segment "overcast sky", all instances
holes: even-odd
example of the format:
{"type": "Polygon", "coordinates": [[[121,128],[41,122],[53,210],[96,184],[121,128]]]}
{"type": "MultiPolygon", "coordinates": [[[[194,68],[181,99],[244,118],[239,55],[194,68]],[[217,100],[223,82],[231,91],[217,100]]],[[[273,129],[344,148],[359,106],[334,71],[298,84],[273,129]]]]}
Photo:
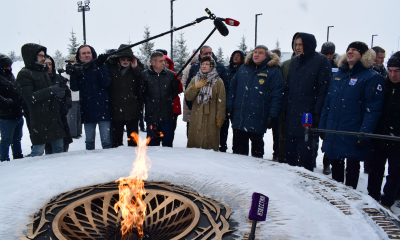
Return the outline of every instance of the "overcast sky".
{"type": "MultiPolygon", "coordinates": [[[[221,36],[217,31],[207,43],[216,52],[218,47],[222,47],[225,57],[237,48],[244,34],[248,47],[254,47],[255,29],[255,14],[262,13],[258,18],[258,44],[263,44],[272,50],[278,38],[282,51],[291,52],[291,38],[295,32],[306,32],[316,35],[318,52],[327,37],[327,26],[331,26],[329,40],[335,43],[337,53],[344,53],[349,43],[356,40],[366,42],[370,47],[372,34],[379,34],[374,39],[374,46],[382,46],[386,51],[388,56],[394,51],[399,51],[400,23],[399,13],[400,7],[400,0],[328,0],[281,0],[277,1],[255,0],[178,0],[174,2],[174,26],[178,27],[193,21],[197,18],[206,15],[204,9],[209,8],[216,16],[233,18],[241,22],[239,27],[228,27],[231,33],[226,37],[221,36]]],[[[19,55],[22,44],[31,42],[39,43],[47,47],[50,56],[58,49],[66,56],[72,27],[79,42],[83,42],[82,13],[77,12],[77,0],[1,0],[1,15],[3,20],[0,26],[1,37],[0,46],[0,53],[8,53],[13,50],[19,55]]],[[[86,32],[87,44],[92,45],[99,54],[106,49],[117,48],[122,43],[127,43],[129,39],[134,43],[143,39],[143,30],[145,25],[149,26],[152,36],[170,30],[170,0],[117,0],[113,1],[99,0],[90,0],[90,11],[86,13],[86,32]]],[[[210,19],[183,30],[189,50],[196,49],[213,28],[213,23],[210,19]]],[[[170,35],[153,40],[156,48],[164,48],[170,52],[170,35]]],[[[135,46],[134,51],[139,51],[135,46]]],[[[175,32],[174,37],[179,36],[175,32]]]]}

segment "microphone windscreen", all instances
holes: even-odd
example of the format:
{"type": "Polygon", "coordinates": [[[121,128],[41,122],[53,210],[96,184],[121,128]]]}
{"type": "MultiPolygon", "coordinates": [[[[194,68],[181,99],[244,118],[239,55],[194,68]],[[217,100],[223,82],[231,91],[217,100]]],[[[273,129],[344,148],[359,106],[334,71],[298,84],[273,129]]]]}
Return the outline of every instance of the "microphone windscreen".
{"type": "Polygon", "coordinates": [[[312,125],[312,115],[309,113],[304,113],[302,117],[302,123],[303,127],[308,127],[306,126],[311,127],[312,125]]]}
{"type": "Polygon", "coordinates": [[[249,217],[248,215],[249,220],[265,221],[266,219],[268,206],[269,198],[263,194],[254,192],[252,196],[252,200],[251,207],[249,213],[249,217]]]}
{"type": "Polygon", "coordinates": [[[219,19],[215,19],[214,22],[214,24],[217,29],[220,33],[221,35],[226,36],[229,34],[229,31],[225,24],[219,19]]]}
{"type": "Polygon", "coordinates": [[[236,20],[230,18],[226,18],[225,21],[226,24],[232,26],[239,26],[240,22],[236,20]]]}

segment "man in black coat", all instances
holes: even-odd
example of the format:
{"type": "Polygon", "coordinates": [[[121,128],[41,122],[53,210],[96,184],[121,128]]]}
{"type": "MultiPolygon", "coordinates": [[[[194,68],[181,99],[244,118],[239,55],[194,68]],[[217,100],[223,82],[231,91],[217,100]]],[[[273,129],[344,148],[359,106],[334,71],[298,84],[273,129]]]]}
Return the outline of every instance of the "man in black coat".
{"type": "MultiPolygon", "coordinates": [[[[139,119],[142,115],[142,102],[139,97],[140,85],[140,81],[139,77],[144,68],[143,64],[135,57],[131,49],[128,49],[110,56],[106,63],[109,69],[112,80],[109,87],[112,108],[111,110],[112,114],[111,129],[111,141],[114,148],[123,145],[124,126],[126,126],[128,143],[128,146],[138,146],[131,134],[134,133],[138,134],[138,125],[139,119]]],[[[121,44],[119,50],[129,45],[121,44]]]]}
{"type": "Polygon", "coordinates": [[[66,135],[63,126],[60,114],[59,105],[56,100],[65,96],[65,90],[58,86],[52,84],[49,76],[47,73],[47,67],[44,63],[47,49],[40,45],[32,43],[28,43],[22,46],[21,51],[25,66],[18,74],[17,78],[17,82],[21,87],[20,92],[28,107],[30,122],[30,137],[33,145],[31,155],[32,157],[42,155],[44,151],[46,143],[51,143],[53,153],[59,153],[63,152],[63,139],[66,135]]]}
{"type": "MultiPolygon", "coordinates": [[[[383,205],[390,208],[394,203],[397,192],[400,186],[400,142],[398,141],[375,139],[371,139],[372,148],[370,162],[371,172],[370,170],[368,181],[368,189],[369,195],[378,201],[380,200],[383,205]],[[386,183],[383,190],[384,194],[381,198],[381,189],[382,181],[384,176],[386,160],[388,160],[389,165],[388,170],[388,174],[386,178],[386,183]]],[[[384,93],[384,102],[381,116],[374,133],[377,134],[400,137],[400,56],[400,52],[396,52],[389,60],[387,64],[388,70],[388,77],[384,81],[384,85],[383,89],[384,93]]]]}
{"type": "Polygon", "coordinates": [[[11,146],[14,159],[23,158],[21,146],[21,142],[23,131],[23,126],[24,122],[23,117],[23,101],[18,89],[18,85],[15,80],[12,70],[12,62],[10,58],[3,54],[0,54],[0,131],[1,135],[0,142],[0,162],[9,161],[9,147],[11,146]]]}
{"type": "Polygon", "coordinates": [[[328,59],[315,51],[317,44],[314,35],[306,33],[296,33],[293,38],[292,44],[297,56],[293,58],[290,64],[287,80],[287,88],[285,94],[285,103],[284,107],[286,115],[286,137],[285,141],[286,153],[286,159],[289,164],[297,167],[299,151],[303,166],[308,170],[313,171],[315,158],[315,148],[317,147],[318,135],[310,134],[308,143],[305,143],[304,134],[304,129],[302,126],[302,115],[305,113],[311,113],[313,118],[313,127],[318,127],[319,119],[324,103],[331,77],[331,67],[328,59]]]}
{"type": "Polygon", "coordinates": [[[376,46],[371,49],[374,50],[376,54],[376,57],[374,62],[373,69],[380,74],[384,78],[388,76],[388,72],[384,66],[384,60],[386,56],[385,50],[382,48],[378,46],[376,46]]]}
{"type": "Polygon", "coordinates": [[[179,95],[179,81],[175,73],[165,68],[165,61],[163,53],[156,51],[150,57],[151,64],[149,68],[140,74],[141,84],[141,89],[140,93],[145,105],[145,119],[147,126],[147,137],[152,138],[148,146],[159,146],[161,141],[163,146],[169,147],[173,147],[172,133],[173,135],[173,100],[179,95]]]}

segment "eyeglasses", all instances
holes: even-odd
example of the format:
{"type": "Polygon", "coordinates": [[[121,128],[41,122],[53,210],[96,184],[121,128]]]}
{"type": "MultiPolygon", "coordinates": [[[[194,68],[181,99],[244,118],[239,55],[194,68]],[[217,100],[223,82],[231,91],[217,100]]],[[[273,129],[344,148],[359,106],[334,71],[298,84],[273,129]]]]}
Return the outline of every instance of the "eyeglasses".
{"type": "Polygon", "coordinates": [[[38,54],[38,57],[42,58],[46,58],[46,56],[42,54],[38,54]]]}
{"type": "Polygon", "coordinates": [[[206,62],[201,63],[202,66],[210,66],[210,63],[206,62]]]}
{"type": "Polygon", "coordinates": [[[120,57],[121,61],[132,61],[132,58],[126,57],[121,57],[121,59],[120,57]]]}

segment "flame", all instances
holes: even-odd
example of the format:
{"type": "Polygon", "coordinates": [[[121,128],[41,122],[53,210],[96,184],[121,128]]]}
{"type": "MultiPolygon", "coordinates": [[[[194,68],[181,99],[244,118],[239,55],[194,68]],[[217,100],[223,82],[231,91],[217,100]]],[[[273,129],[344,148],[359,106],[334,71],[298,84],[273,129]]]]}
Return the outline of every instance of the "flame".
{"type": "Polygon", "coordinates": [[[127,233],[130,233],[134,226],[137,230],[141,240],[143,236],[143,223],[146,210],[146,205],[143,200],[146,193],[144,186],[144,180],[147,180],[148,175],[148,171],[151,167],[152,164],[150,159],[146,155],[147,146],[150,141],[150,138],[144,139],[140,138],[136,132],[132,132],[131,136],[138,145],[138,149],[135,149],[136,156],[130,176],[126,178],[121,178],[115,182],[119,182],[119,201],[114,206],[115,211],[118,213],[118,207],[121,211],[123,220],[121,223],[121,232],[123,236],[127,233]]]}

